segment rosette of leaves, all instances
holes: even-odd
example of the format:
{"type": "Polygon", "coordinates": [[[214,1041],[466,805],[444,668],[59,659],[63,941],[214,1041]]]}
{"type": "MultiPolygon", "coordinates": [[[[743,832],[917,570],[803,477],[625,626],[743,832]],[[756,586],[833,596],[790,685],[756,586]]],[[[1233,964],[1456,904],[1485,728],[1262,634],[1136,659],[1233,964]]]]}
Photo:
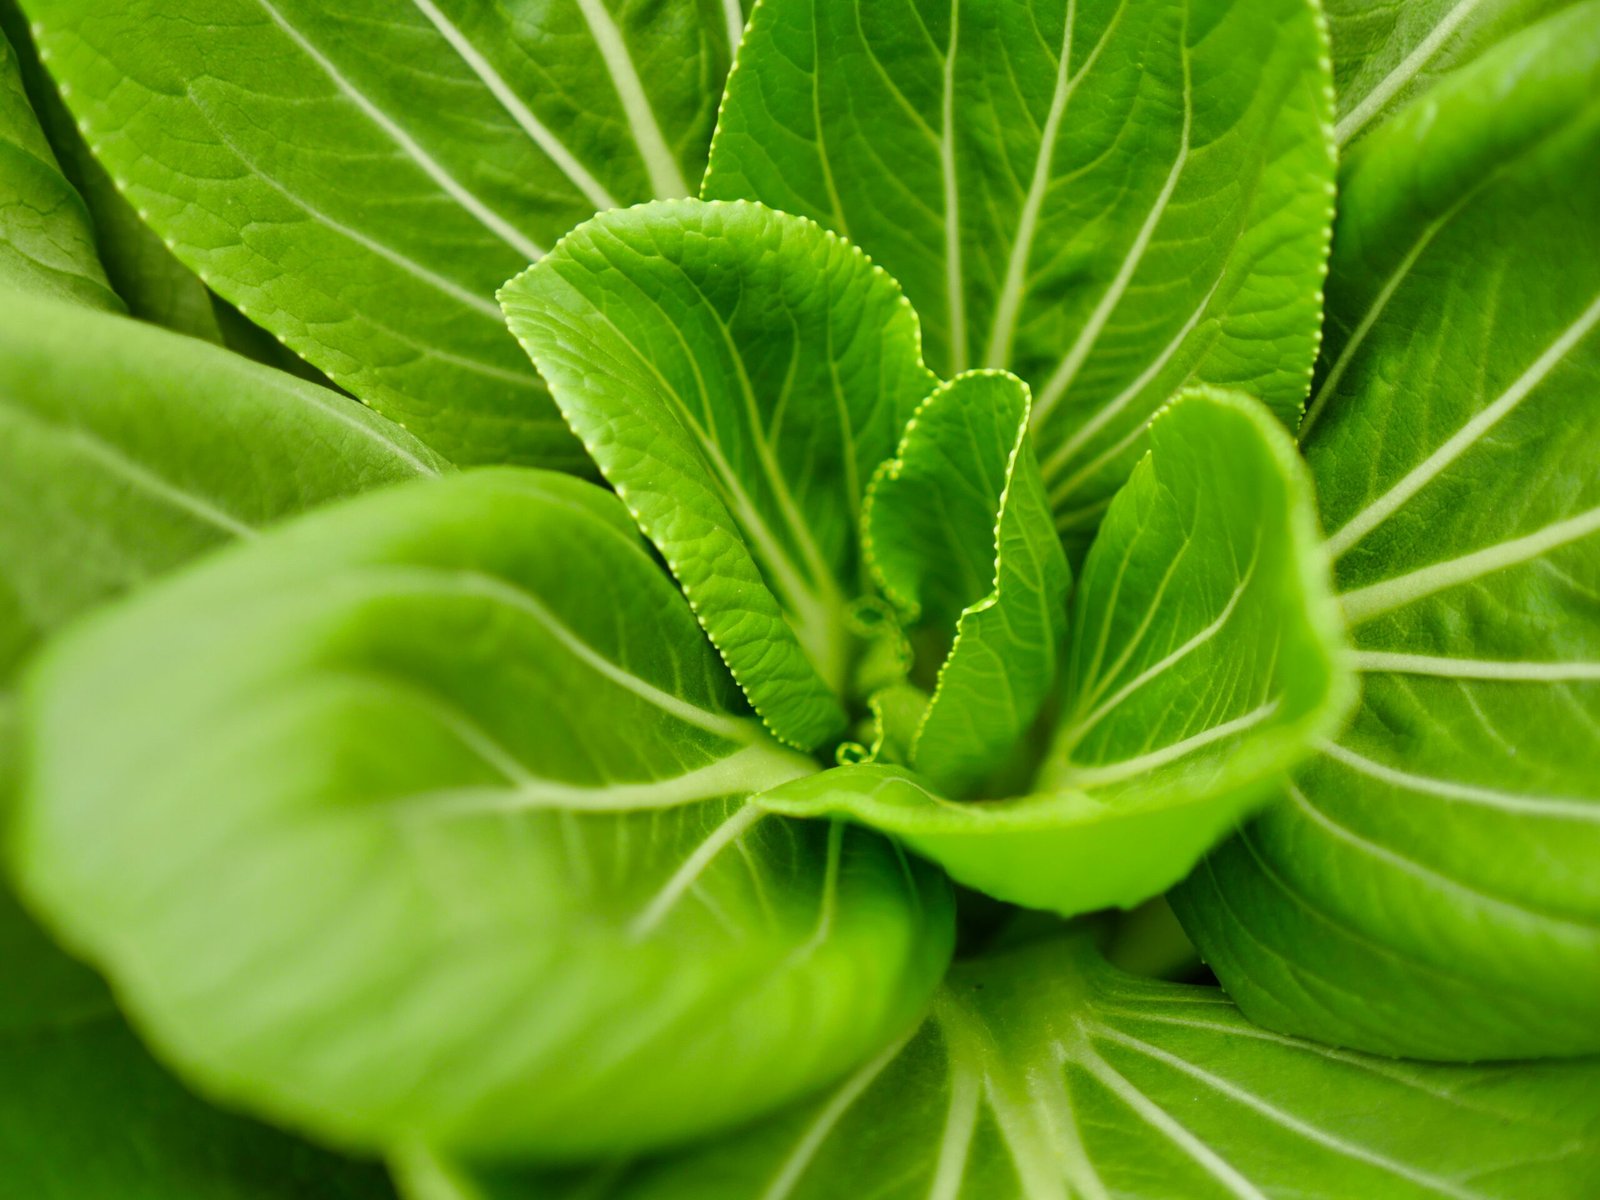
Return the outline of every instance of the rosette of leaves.
{"type": "Polygon", "coordinates": [[[31,1196],[380,1196],[380,1175],[259,1123],[262,1118],[358,1157],[385,1156],[410,1200],[618,1197],[1588,1196],[1600,1185],[1597,936],[1594,421],[1600,262],[1591,167],[1600,149],[1600,3],[1313,4],[1306,0],[814,0],[306,5],[298,0],[26,0],[31,30],[0,8],[20,61],[0,63],[0,730],[7,860],[24,904],[83,966],[7,901],[0,912],[0,1159],[31,1196]],[[1167,953],[1100,913],[1167,893],[1226,990],[1136,977],[1112,965],[1167,953]],[[117,316],[123,308],[318,381],[117,316]]]}

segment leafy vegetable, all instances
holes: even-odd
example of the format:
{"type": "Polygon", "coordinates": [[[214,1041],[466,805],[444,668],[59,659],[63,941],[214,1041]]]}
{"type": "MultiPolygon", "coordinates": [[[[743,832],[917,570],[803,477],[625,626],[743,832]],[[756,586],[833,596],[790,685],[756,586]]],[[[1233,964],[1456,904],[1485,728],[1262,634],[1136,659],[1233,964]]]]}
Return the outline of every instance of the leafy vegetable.
{"type": "Polygon", "coordinates": [[[874,469],[892,453],[901,428],[935,381],[921,362],[917,320],[894,283],[855,249],[812,223],[751,205],[677,200],[604,215],[581,227],[501,294],[511,326],[532,356],[572,426],[683,585],[703,625],[756,707],[778,736],[806,749],[843,730],[840,702],[852,659],[844,611],[866,586],[857,537],[863,493],[874,469]]]}
{"type": "Polygon", "coordinates": [[[968,3],[817,3],[812,0],[765,0],[755,14],[727,93],[703,193],[714,198],[745,197],[818,220],[853,240],[900,281],[926,323],[930,365],[944,373],[979,365],[1011,369],[1035,386],[1033,417],[1049,498],[1070,545],[1086,545],[1114,492],[1143,452],[1142,428],[1158,407],[1187,381],[1245,389],[1294,424],[1312,363],[1333,168],[1328,133],[1332,102],[1318,64],[1326,52],[1316,13],[1304,0],[968,3]]]}
{"type": "Polygon", "coordinates": [[[790,1099],[847,1068],[912,1022],[949,956],[949,909],[942,881],[870,834],[769,818],[742,798],[815,768],[760,733],[671,583],[642,550],[621,505],[590,485],[559,476],[499,472],[458,477],[355,500],[153,589],[54,648],[33,675],[25,735],[29,782],[14,831],[20,884],[73,945],[112,974],[131,1013],[164,1052],[216,1093],[347,1143],[376,1147],[417,1137],[484,1152],[564,1158],[658,1146],[790,1099]]]}
{"type": "Polygon", "coordinates": [[[1185,1197],[1587,1200],[1600,1183],[1600,305],[1600,0],[536,0],[354,0],[0,0],[0,868],[0,1191],[50,1200],[378,1200],[395,1192],[363,1158],[383,1158],[407,1200],[1046,1200],[1185,1197]]]}
{"type": "Polygon", "coordinates": [[[1307,752],[1311,738],[1334,729],[1348,705],[1333,611],[1306,479],[1287,436],[1260,407],[1225,394],[1196,392],[1176,405],[1152,426],[1152,451],[1114,502],[1084,569],[1073,607],[1071,663],[1060,730],[1033,792],[1018,798],[954,804],[913,774],[891,766],[851,766],[797,780],[761,797],[761,804],[794,815],[841,814],[895,834],[966,884],[1006,900],[1070,915],[1112,905],[1129,907],[1171,886],[1307,752]],[[1222,461],[1231,467],[1225,480],[1213,474],[1222,461]]]}
{"type": "Polygon", "coordinates": [[[699,174],[738,16],[736,1],[619,7],[594,0],[543,7],[536,13],[443,0],[397,5],[375,0],[331,6],[299,0],[139,0],[110,6],[89,0],[22,0],[37,26],[41,54],[57,76],[97,155],[162,238],[217,291],[342,385],[456,460],[577,464],[577,450],[502,324],[492,293],[501,282],[594,210],[692,190],[699,174]]]}
{"type": "Polygon", "coordinates": [[[1286,799],[1214,858],[1180,892],[1179,914],[1245,1013],[1268,1026],[1387,1053],[1459,1059],[1600,1052],[1600,665],[1600,475],[1594,470],[1600,412],[1592,400],[1600,368],[1600,228],[1579,196],[1592,191],[1600,140],[1600,6],[1588,3],[1499,47],[1362,142],[1347,164],[1329,295],[1330,333],[1306,439],[1365,687],[1361,714],[1296,780],[1286,799]]]}
{"type": "Polygon", "coordinates": [[[1600,1179],[1590,1156],[1600,1118],[1600,1069],[1593,1063],[1468,1067],[1399,1063],[1338,1051],[1268,1033],[1248,1023],[1218,990],[1141,980],[1110,969],[1080,937],[1052,940],[958,964],[913,1038],[893,1043],[835,1089],[725,1141],[671,1156],[558,1175],[496,1168],[473,1169],[425,1155],[402,1156],[400,1178],[409,1200],[703,1200],[826,1200],[845,1195],[968,1200],[1045,1200],[1083,1196],[1484,1198],[1583,1195],[1600,1179]]]}
{"type": "Polygon", "coordinates": [[[880,468],[870,488],[864,526],[867,552],[885,594],[898,602],[922,643],[919,659],[935,669],[931,698],[906,741],[906,760],[942,788],[961,793],[1001,768],[1048,698],[1055,681],[1065,624],[1065,597],[1071,575],[1052,525],[1028,431],[1029,400],[1025,384],[1000,372],[966,374],[932,394],[911,418],[897,456],[880,468]]]}

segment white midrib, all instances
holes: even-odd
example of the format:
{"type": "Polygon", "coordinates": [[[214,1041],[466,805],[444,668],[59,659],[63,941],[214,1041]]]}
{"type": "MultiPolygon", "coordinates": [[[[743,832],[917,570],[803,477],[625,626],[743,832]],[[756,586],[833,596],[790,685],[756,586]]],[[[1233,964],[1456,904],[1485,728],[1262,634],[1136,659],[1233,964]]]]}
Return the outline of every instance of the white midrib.
{"type": "Polygon", "coordinates": [[[258,530],[200,497],[179,488],[82,429],[59,426],[43,420],[33,413],[24,411],[21,415],[39,423],[81,453],[94,459],[109,471],[119,476],[140,490],[184,512],[230,536],[251,539],[258,536],[258,530]]]}
{"type": "Polygon", "coordinates": [[[950,318],[950,342],[953,373],[959,374],[968,368],[967,328],[963,276],[958,175],[955,154],[955,68],[958,54],[961,4],[956,0],[951,5],[951,30],[943,71],[940,154],[945,204],[945,246],[946,300],[950,318]]]}
{"type": "Polygon", "coordinates": [[[769,814],[768,810],[747,802],[720,824],[702,841],[644,907],[629,928],[629,935],[635,939],[642,939],[654,931],[718,856],[727,848],[736,844],[769,814]]]}
{"type": "Polygon", "coordinates": [[[1279,700],[1274,699],[1239,716],[1168,745],[1131,758],[1087,766],[1069,763],[1061,778],[1062,785],[1081,787],[1100,786],[1133,777],[1163,766],[1224,738],[1247,731],[1270,719],[1279,707],[1279,700]]]}
{"type": "Polygon", "coordinates": [[[730,59],[736,52],[742,39],[745,21],[739,0],[722,0],[730,59]]]}
{"type": "Polygon", "coordinates": [[[1216,618],[1170,653],[1140,673],[1073,726],[1073,734],[1068,747],[1076,746],[1091,729],[1132,694],[1211,640],[1226,626],[1252,578],[1255,559],[1251,564],[1216,618]]]}
{"type": "MultiPolygon", "coordinates": [[[[1178,152],[1172,167],[1116,274],[1075,341],[1039,395],[1033,414],[1033,426],[1040,427],[1062,398],[1095,345],[1114,311],[1119,304],[1146,252],[1173,196],[1189,157],[1193,115],[1191,74],[1187,44],[1180,46],[1183,78],[1182,96],[1183,118],[1178,152]]],[[[1074,439],[1074,450],[1088,435],[1080,430],[1074,439]]]]}
{"type": "Polygon", "coordinates": [[[1086,1047],[1073,1058],[1136,1115],[1164,1136],[1239,1200],[1269,1200],[1250,1181],[1162,1108],[1149,1099],[1099,1054],[1086,1047]]]}
{"type": "MultiPolygon", "coordinates": [[[[985,355],[986,364],[991,368],[1002,369],[1008,366],[1017,321],[1026,289],[1026,274],[1043,202],[1049,185],[1050,171],[1062,119],[1078,81],[1088,69],[1088,65],[1076,76],[1070,75],[1071,55],[1076,17],[1076,0],[1068,0],[1057,70],[1051,102],[1042,131],[1034,168],[1010,252],[985,355]]],[[[961,5],[957,2],[951,7],[958,11],[961,5]]],[[[951,89],[947,82],[947,103],[951,89]]]]}
{"type": "Polygon", "coordinates": [[[581,812],[633,812],[674,807],[741,793],[790,781],[813,769],[813,764],[797,765],[785,752],[773,746],[757,744],[746,747],[706,765],[677,775],[639,782],[609,782],[577,784],[531,776],[523,770],[507,790],[463,789],[457,792],[422,793],[413,799],[430,819],[448,819],[489,814],[503,815],[557,809],[581,812]]]}
{"type": "MultiPolygon", "coordinates": [[[[1043,467],[1044,478],[1050,483],[1070,463],[1078,449],[1149,387],[1189,338],[1206,312],[1222,280],[1221,274],[1174,335],[1136,378],[1089,419],[1081,429],[1054,451],[1043,467]]],[[[1058,508],[1087,479],[1127,449],[1144,431],[1148,423],[1137,427],[1065,479],[1051,484],[1049,496],[1053,508],[1058,508]]]]}
{"type": "Polygon", "coordinates": [[[1600,798],[1589,800],[1573,797],[1552,797],[1515,793],[1415,774],[1385,765],[1330,741],[1322,741],[1316,747],[1322,754],[1356,772],[1403,790],[1486,807],[1522,816],[1600,823],[1600,798]]]}
{"type": "Polygon", "coordinates": [[[968,1011],[956,995],[947,990],[936,996],[931,1020],[936,1021],[942,1033],[952,1076],[959,1072],[972,1075],[981,1082],[982,1099],[986,1101],[1014,1165],[1025,1195],[1034,1200],[1071,1200],[1063,1175],[1063,1166],[1050,1145],[1027,1095],[1017,1095],[1018,1087],[1008,1077],[1005,1060],[983,1020],[968,1011]]]}
{"type": "Polygon", "coordinates": [[[1439,50],[1460,25],[1480,4],[1482,0],[1460,0],[1456,5],[1423,40],[1348,113],[1335,124],[1335,141],[1341,148],[1363,128],[1421,69],[1439,50]]]}
{"type": "Polygon", "coordinates": [[[285,18],[270,0],[255,0],[269,19],[291,39],[299,49],[311,59],[346,97],[438,185],[475,219],[529,262],[542,258],[544,251],[540,246],[492,209],[457,180],[413,138],[345,77],[334,62],[330,59],[285,18]]]}
{"type": "Polygon", "coordinates": [[[414,4],[435,27],[517,124],[578,189],[596,210],[605,211],[619,206],[616,200],[529,108],[483,55],[431,0],[411,0],[414,4]]]}
{"type": "Polygon", "coordinates": [[[1320,808],[1299,788],[1291,783],[1286,788],[1289,800],[1297,811],[1332,838],[1354,848],[1358,853],[1421,881],[1426,886],[1463,899],[1470,905],[1495,909],[1519,921],[1563,925],[1589,936],[1595,927],[1529,908],[1519,903],[1477,889],[1436,869],[1360,834],[1335,820],[1320,808]]]}
{"type": "Polygon", "coordinates": [[[628,118],[630,129],[650,177],[656,198],[667,199],[689,196],[690,190],[657,122],[654,112],[622,35],[601,0],[577,0],[628,118]]]}
{"type": "Polygon", "coordinates": [[[1422,1171],[1335,1136],[1268,1102],[1253,1093],[1170,1052],[1101,1024],[1094,1032],[1099,1039],[1113,1042],[1153,1060],[1254,1111],[1278,1126],[1344,1157],[1365,1163],[1414,1185],[1454,1200],[1485,1200],[1482,1194],[1458,1186],[1451,1181],[1422,1171]]]}
{"type": "Polygon", "coordinates": [[[1439,447],[1387,491],[1360,511],[1327,539],[1328,552],[1337,560],[1462,456],[1527,398],[1600,322],[1600,295],[1596,295],[1580,316],[1557,336],[1532,364],[1496,400],[1477,413],[1439,447]]]}
{"type": "Polygon", "coordinates": [[[1453,559],[1431,564],[1408,573],[1343,593],[1340,597],[1347,619],[1354,626],[1436,593],[1533,559],[1600,530],[1600,506],[1525,535],[1453,559]]]}
{"type": "Polygon", "coordinates": [[[1381,651],[1355,651],[1350,654],[1351,664],[1359,671],[1366,673],[1393,673],[1442,678],[1507,682],[1545,683],[1600,680],[1600,662],[1582,661],[1531,661],[1475,659],[1381,651]]]}
{"type": "Polygon", "coordinates": [[[895,1059],[910,1039],[908,1034],[891,1045],[856,1071],[837,1089],[804,1131],[791,1152],[760,1196],[760,1200],[788,1200],[823,1144],[849,1110],[873,1082],[895,1059]]]}

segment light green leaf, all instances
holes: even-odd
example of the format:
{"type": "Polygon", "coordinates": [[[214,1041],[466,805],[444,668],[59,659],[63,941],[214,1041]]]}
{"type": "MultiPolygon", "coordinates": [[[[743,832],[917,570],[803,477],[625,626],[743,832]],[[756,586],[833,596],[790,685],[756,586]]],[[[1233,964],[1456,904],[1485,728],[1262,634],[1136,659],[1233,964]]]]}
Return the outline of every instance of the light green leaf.
{"type": "Polygon", "coordinates": [[[1055,532],[1028,432],[1029,398],[1026,385],[1002,372],[980,372],[960,376],[925,399],[908,426],[896,457],[883,465],[869,489],[864,524],[865,550],[882,589],[902,610],[911,627],[921,679],[933,694],[908,747],[910,764],[948,794],[964,793],[999,768],[1038,715],[1055,682],[1064,629],[1070,572],[1055,532]]]}
{"type": "Polygon", "coordinates": [[[722,111],[703,194],[709,198],[745,197],[816,219],[850,238],[900,281],[924,320],[930,365],[946,376],[974,366],[1008,368],[1032,384],[1039,458],[1061,531],[1080,552],[1143,449],[1142,429],[1159,406],[1187,381],[1233,386],[1260,398],[1290,427],[1297,421],[1315,351],[1332,190],[1331,93],[1320,17],[1308,0],[1012,0],[1003,4],[955,0],[765,0],[754,14],[722,111]]]}
{"type": "Polygon", "coordinates": [[[1333,600],[1309,476],[1290,438],[1260,405],[1244,396],[1207,389],[1187,392],[1152,423],[1151,450],[1113,503],[1084,567],[1074,599],[1064,705],[1054,743],[1039,780],[1044,787],[1089,789],[1114,806],[1229,798],[1234,813],[1307,752],[1312,738],[1334,732],[1352,703],[1337,602],[1333,600]]]}
{"type": "Polygon", "coordinates": [[[1330,331],[1305,449],[1318,483],[1365,696],[1353,725],[1298,776],[1286,799],[1215,856],[1176,897],[1179,915],[1244,1011],[1269,1027],[1387,1053],[1465,1059],[1600,1052],[1600,481],[1595,448],[1600,442],[1600,232],[1591,200],[1600,153],[1600,4],[1583,3],[1490,52],[1363,140],[1347,165],[1329,296],[1330,331]]]}
{"type": "Polygon", "coordinates": [[[572,231],[554,252],[502,290],[508,321],[538,366],[568,421],[684,587],[702,623],[759,712],[779,737],[807,749],[844,730],[841,702],[856,652],[846,610],[868,588],[858,544],[863,493],[874,470],[892,455],[905,421],[937,382],[921,361],[917,318],[893,281],[854,248],[811,222],[753,205],[677,200],[606,214],[572,231]]]}
{"type": "Polygon", "coordinates": [[[592,212],[657,196],[690,194],[699,176],[740,10],[731,0],[681,0],[643,5],[597,0],[530,7],[447,0],[360,0],[332,5],[306,0],[23,0],[48,67],[62,84],[95,152],[151,227],[217,292],[339,383],[455,460],[577,465],[582,455],[506,330],[492,291],[592,212]]]}
{"type": "Polygon", "coordinates": [[[1240,817],[1269,797],[1282,772],[1306,758],[1315,738],[1335,732],[1350,698],[1339,627],[1312,507],[1309,479],[1289,437],[1260,405],[1225,392],[1190,392],[1153,423],[1150,452],[1115,501],[1086,562],[1075,599],[1063,715],[1054,745],[1031,794],[1009,799],[955,802],[908,770],[876,765],[846,767],[796,781],[759,798],[770,809],[796,816],[843,815],[898,837],[963,883],[1004,900],[1070,915],[1113,905],[1129,908],[1177,883],[1240,817]]]}
{"type": "Polygon", "coordinates": [[[1331,36],[1333,69],[1337,95],[1336,140],[1344,148],[1450,73],[1529,24],[1573,4],[1575,0],[1395,0],[1323,0],[1331,36]]]}
{"type": "Polygon", "coordinates": [[[117,1016],[106,989],[90,971],[55,950],[0,888],[0,1109],[0,1177],[6,1195],[38,1200],[366,1200],[394,1196],[382,1172],[369,1165],[346,1162],[276,1131],[205,1106],[163,1072],[117,1016]]]}
{"type": "Polygon", "coordinates": [[[485,1153],[569,1160],[655,1147],[742,1121],[834,1078],[913,1023],[948,961],[953,924],[945,881],[865,830],[772,818],[744,798],[816,767],[763,735],[672,582],[646,551],[617,499],[571,477],[501,469],[415,484],[326,509],[151,588],[52,643],[29,678],[23,715],[27,773],[12,842],[19,886],[70,946],[107,972],[129,1012],[160,1053],[213,1095],[344,1144],[377,1148],[417,1138],[485,1153]]]}
{"type": "Polygon", "coordinates": [[[23,84],[18,58],[4,34],[0,31],[0,286],[116,311],[123,307],[107,282],[95,253],[92,227],[83,200],[64,175],[42,131],[23,84]]]}
{"type": "Polygon", "coordinates": [[[345,397],[252,364],[214,347],[115,316],[15,293],[0,292],[0,685],[38,640],[86,608],[226,541],[246,536],[275,519],[373,486],[436,473],[443,463],[408,434],[345,397]]]}
{"type": "Polygon", "coordinates": [[[839,1087],[766,1122],[675,1155],[558,1174],[463,1164],[420,1152],[400,1157],[397,1174],[408,1200],[729,1200],[1105,1200],[1109,1198],[1383,1200],[1522,1200],[1590,1195],[1600,1177],[1600,1064],[1585,1062],[1473,1067],[1400,1062],[1341,1052],[1263,1031],[1243,1018],[1218,989],[1140,980],[1106,966],[1081,936],[1044,941],[957,965],[919,1032],[869,1061],[839,1087]]]}

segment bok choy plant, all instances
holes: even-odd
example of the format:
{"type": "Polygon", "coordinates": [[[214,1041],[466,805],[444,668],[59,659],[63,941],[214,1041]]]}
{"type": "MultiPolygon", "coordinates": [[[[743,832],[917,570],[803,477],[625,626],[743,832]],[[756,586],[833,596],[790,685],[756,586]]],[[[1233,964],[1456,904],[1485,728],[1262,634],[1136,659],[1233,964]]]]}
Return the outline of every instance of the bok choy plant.
{"type": "Polygon", "coordinates": [[[1579,1200],[1600,1195],[1600,0],[281,0],[0,0],[0,1197],[34,1200],[1173,1200],[1282,1197],[1579,1200]]]}

